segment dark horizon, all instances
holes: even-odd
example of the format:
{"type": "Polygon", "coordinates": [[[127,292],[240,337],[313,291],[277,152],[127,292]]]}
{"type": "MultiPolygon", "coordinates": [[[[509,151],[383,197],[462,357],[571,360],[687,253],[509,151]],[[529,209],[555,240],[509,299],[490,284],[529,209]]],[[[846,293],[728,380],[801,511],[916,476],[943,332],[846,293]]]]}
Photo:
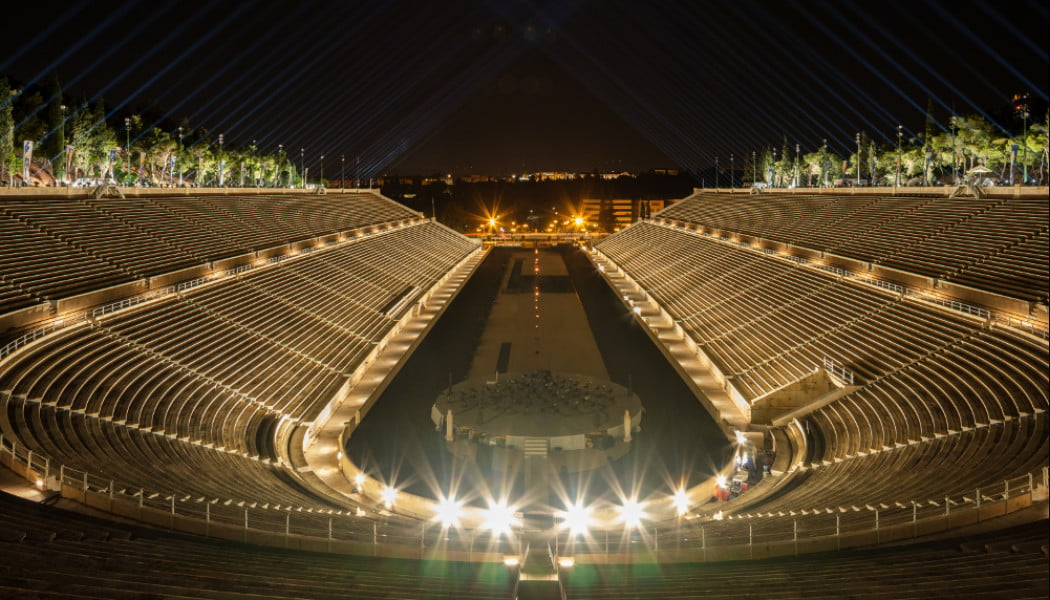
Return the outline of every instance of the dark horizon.
{"type": "Polygon", "coordinates": [[[756,2],[698,6],[669,2],[575,3],[464,2],[438,5],[426,3],[274,3],[261,8],[232,2],[198,3],[75,2],[60,8],[48,22],[18,5],[10,16],[14,27],[0,41],[0,74],[37,86],[56,73],[69,97],[104,98],[112,120],[133,111],[223,134],[230,145],[305,149],[307,167],[316,173],[321,155],[360,162],[365,176],[399,173],[504,174],[535,171],[636,171],[675,167],[695,174],[728,157],[786,141],[812,151],[826,138],[834,151],[848,151],[857,130],[892,145],[898,123],[910,137],[922,128],[929,103],[941,128],[951,113],[984,115],[1004,131],[1018,127],[1005,107],[1016,92],[1046,106],[1048,9],[1036,2],[1022,2],[1006,13],[983,3],[963,6],[939,2],[865,2],[832,6],[820,1],[770,5],[756,2]]]}

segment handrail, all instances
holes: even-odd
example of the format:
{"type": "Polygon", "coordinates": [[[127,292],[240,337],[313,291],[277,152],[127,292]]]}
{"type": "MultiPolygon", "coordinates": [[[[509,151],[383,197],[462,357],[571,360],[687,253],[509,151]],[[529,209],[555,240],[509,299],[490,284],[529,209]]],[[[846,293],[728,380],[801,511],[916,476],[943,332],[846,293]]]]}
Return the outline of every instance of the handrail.
{"type": "Polygon", "coordinates": [[[69,317],[56,319],[47,325],[33,330],[9,342],[0,349],[0,359],[5,358],[16,351],[20,348],[44,336],[79,322],[84,321],[86,317],[83,313],[69,317]]]}
{"type": "MultiPolygon", "coordinates": [[[[380,508],[361,505],[341,510],[274,504],[262,500],[207,498],[175,491],[164,492],[124,487],[114,480],[102,478],[55,462],[0,434],[0,462],[41,489],[59,490],[65,496],[119,516],[134,518],[163,527],[229,539],[249,539],[265,545],[288,545],[293,538],[299,546],[313,539],[331,549],[379,553],[387,546],[401,557],[407,547],[418,548],[422,557],[434,552],[461,552],[477,558],[474,547],[485,542],[490,551],[481,558],[486,561],[503,560],[499,550],[514,548],[513,540],[479,529],[442,530],[441,535],[428,535],[428,528],[438,529],[441,524],[392,518],[380,513],[380,508]]],[[[832,539],[831,549],[865,545],[944,531],[1025,509],[1036,499],[1046,499],[1049,476],[1047,466],[1035,472],[967,491],[957,491],[941,497],[845,506],[829,506],[784,513],[761,512],[723,515],[722,511],[691,515],[625,536],[619,528],[576,538],[568,531],[557,533],[557,545],[574,546],[577,560],[588,554],[623,555],[630,558],[632,542],[641,541],[672,558],[698,560],[710,550],[740,548],[768,550],[778,545],[794,545],[795,551],[825,551],[830,548],[820,540],[832,539]]],[[[519,540],[535,532],[521,530],[519,540]]]]}

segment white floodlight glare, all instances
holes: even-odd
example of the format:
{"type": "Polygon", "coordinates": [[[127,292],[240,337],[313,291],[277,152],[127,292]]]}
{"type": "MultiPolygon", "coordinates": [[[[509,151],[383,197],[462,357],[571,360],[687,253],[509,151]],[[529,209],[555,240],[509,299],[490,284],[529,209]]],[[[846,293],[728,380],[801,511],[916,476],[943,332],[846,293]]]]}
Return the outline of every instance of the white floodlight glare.
{"type": "Polygon", "coordinates": [[[558,515],[562,520],[561,527],[569,530],[571,535],[586,534],[592,522],[591,517],[592,508],[577,503],[558,513],[558,515]]]}
{"type": "Polygon", "coordinates": [[[389,509],[394,503],[398,494],[398,489],[388,486],[382,490],[381,494],[381,498],[386,508],[389,509]]]}
{"type": "Polygon", "coordinates": [[[514,515],[515,510],[504,502],[500,502],[489,506],[485,514],[483,528],[490,530],[496,535],[509,534],[513,526],[517,525],[517,521],[514,515]]]}
{"type": "Polygon", "coordinates": [[[570,568],[574,566],[575,562],[573,557],[559,557],[558,561],[559,567],[564,568],[570,568]]]}
{"type": "Polygon", "coordinates": [[[744,445],[748,442],[744,432],[738,430],[734,432],[735,436],[736,444],[740,445],[744,445]]]}
{"type": "Polygon", "coordinates": [[[623,505],[619,508],[620,512],[620,517],[626,528],[636,528],[641,525],[641,521],[645,516],[642,505],[634,498],[624,499],[623,505]]]}
{"type": "Polygon", "coordinates": [[[727,486],[727,479],[725,475],[720,474],[716,478],[716,483],[718,487],[725,489],[727,486]]]}
{"type": "Polygon", "coordinates": [[[449,498],[441,500],[438,504],[434,519],[442,524],[443,527],[458,527],[460,519],[462,515],[462,503],[449,498]]]}
{"type": "Polygon", "coordinates": [[[681,516],[685,515],[688,511],[690,500],[688,494],[685,489],[680,487],[676,491],[673,497],[672,501],[675,507],[677,515],[681,516]]]}
{"type": "Polygon", "coordinates": [[[505,566],[510,567],[517,567],[520,563],[520,559],[516,556],[509,555],[504,557],[504,562],[505,566]]]}

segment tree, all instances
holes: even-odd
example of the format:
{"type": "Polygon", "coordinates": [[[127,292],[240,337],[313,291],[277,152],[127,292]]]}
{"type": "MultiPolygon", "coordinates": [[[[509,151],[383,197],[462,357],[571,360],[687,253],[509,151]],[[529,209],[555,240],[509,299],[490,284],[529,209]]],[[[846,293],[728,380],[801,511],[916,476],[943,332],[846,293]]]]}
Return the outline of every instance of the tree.
{"type": "Polygon", "coordinates": [[[9,187],[12,183],[12,167],[14,160],[14,143],[13,92],[6,78],[0,77],[0,176],[5,176],[9,187]]]}

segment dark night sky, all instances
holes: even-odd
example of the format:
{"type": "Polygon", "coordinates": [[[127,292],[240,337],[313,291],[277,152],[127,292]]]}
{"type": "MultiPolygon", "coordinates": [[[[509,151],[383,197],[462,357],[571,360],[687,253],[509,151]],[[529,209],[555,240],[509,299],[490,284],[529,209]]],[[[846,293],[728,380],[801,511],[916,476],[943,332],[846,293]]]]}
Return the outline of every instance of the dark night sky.
{"type": "Polygon", "coordinates": [[[826,137],[833,149],[847,153],[858,130],[892,144],[898,122],[909,132],[921,129],[928,97],[938,117],[1000,109],[1012,93],[1026,91],[1044,103],[1047,97],[1048,10],[1040,1],[1028,0],[1007,3],[895,1],[865,2],[688,2],[624,0],[539,2],[196,2],[184,0],[152,0],[148,2],[62,2],[8,8],[0,42],[0,73],[20,83],[37,82],[56,71],[69,95],[104,98],[115,119],[127,111],[148,111],[224,134],[228,143],[306,149],[307,165],[316,165],[322,152],[333,165],[345,153],[348,165],[360,156],[362,174],[437,172],[502,174],[527,170],[702,169],[732,153],[741,155],[784,138],[811,151],[826,137]]]}

